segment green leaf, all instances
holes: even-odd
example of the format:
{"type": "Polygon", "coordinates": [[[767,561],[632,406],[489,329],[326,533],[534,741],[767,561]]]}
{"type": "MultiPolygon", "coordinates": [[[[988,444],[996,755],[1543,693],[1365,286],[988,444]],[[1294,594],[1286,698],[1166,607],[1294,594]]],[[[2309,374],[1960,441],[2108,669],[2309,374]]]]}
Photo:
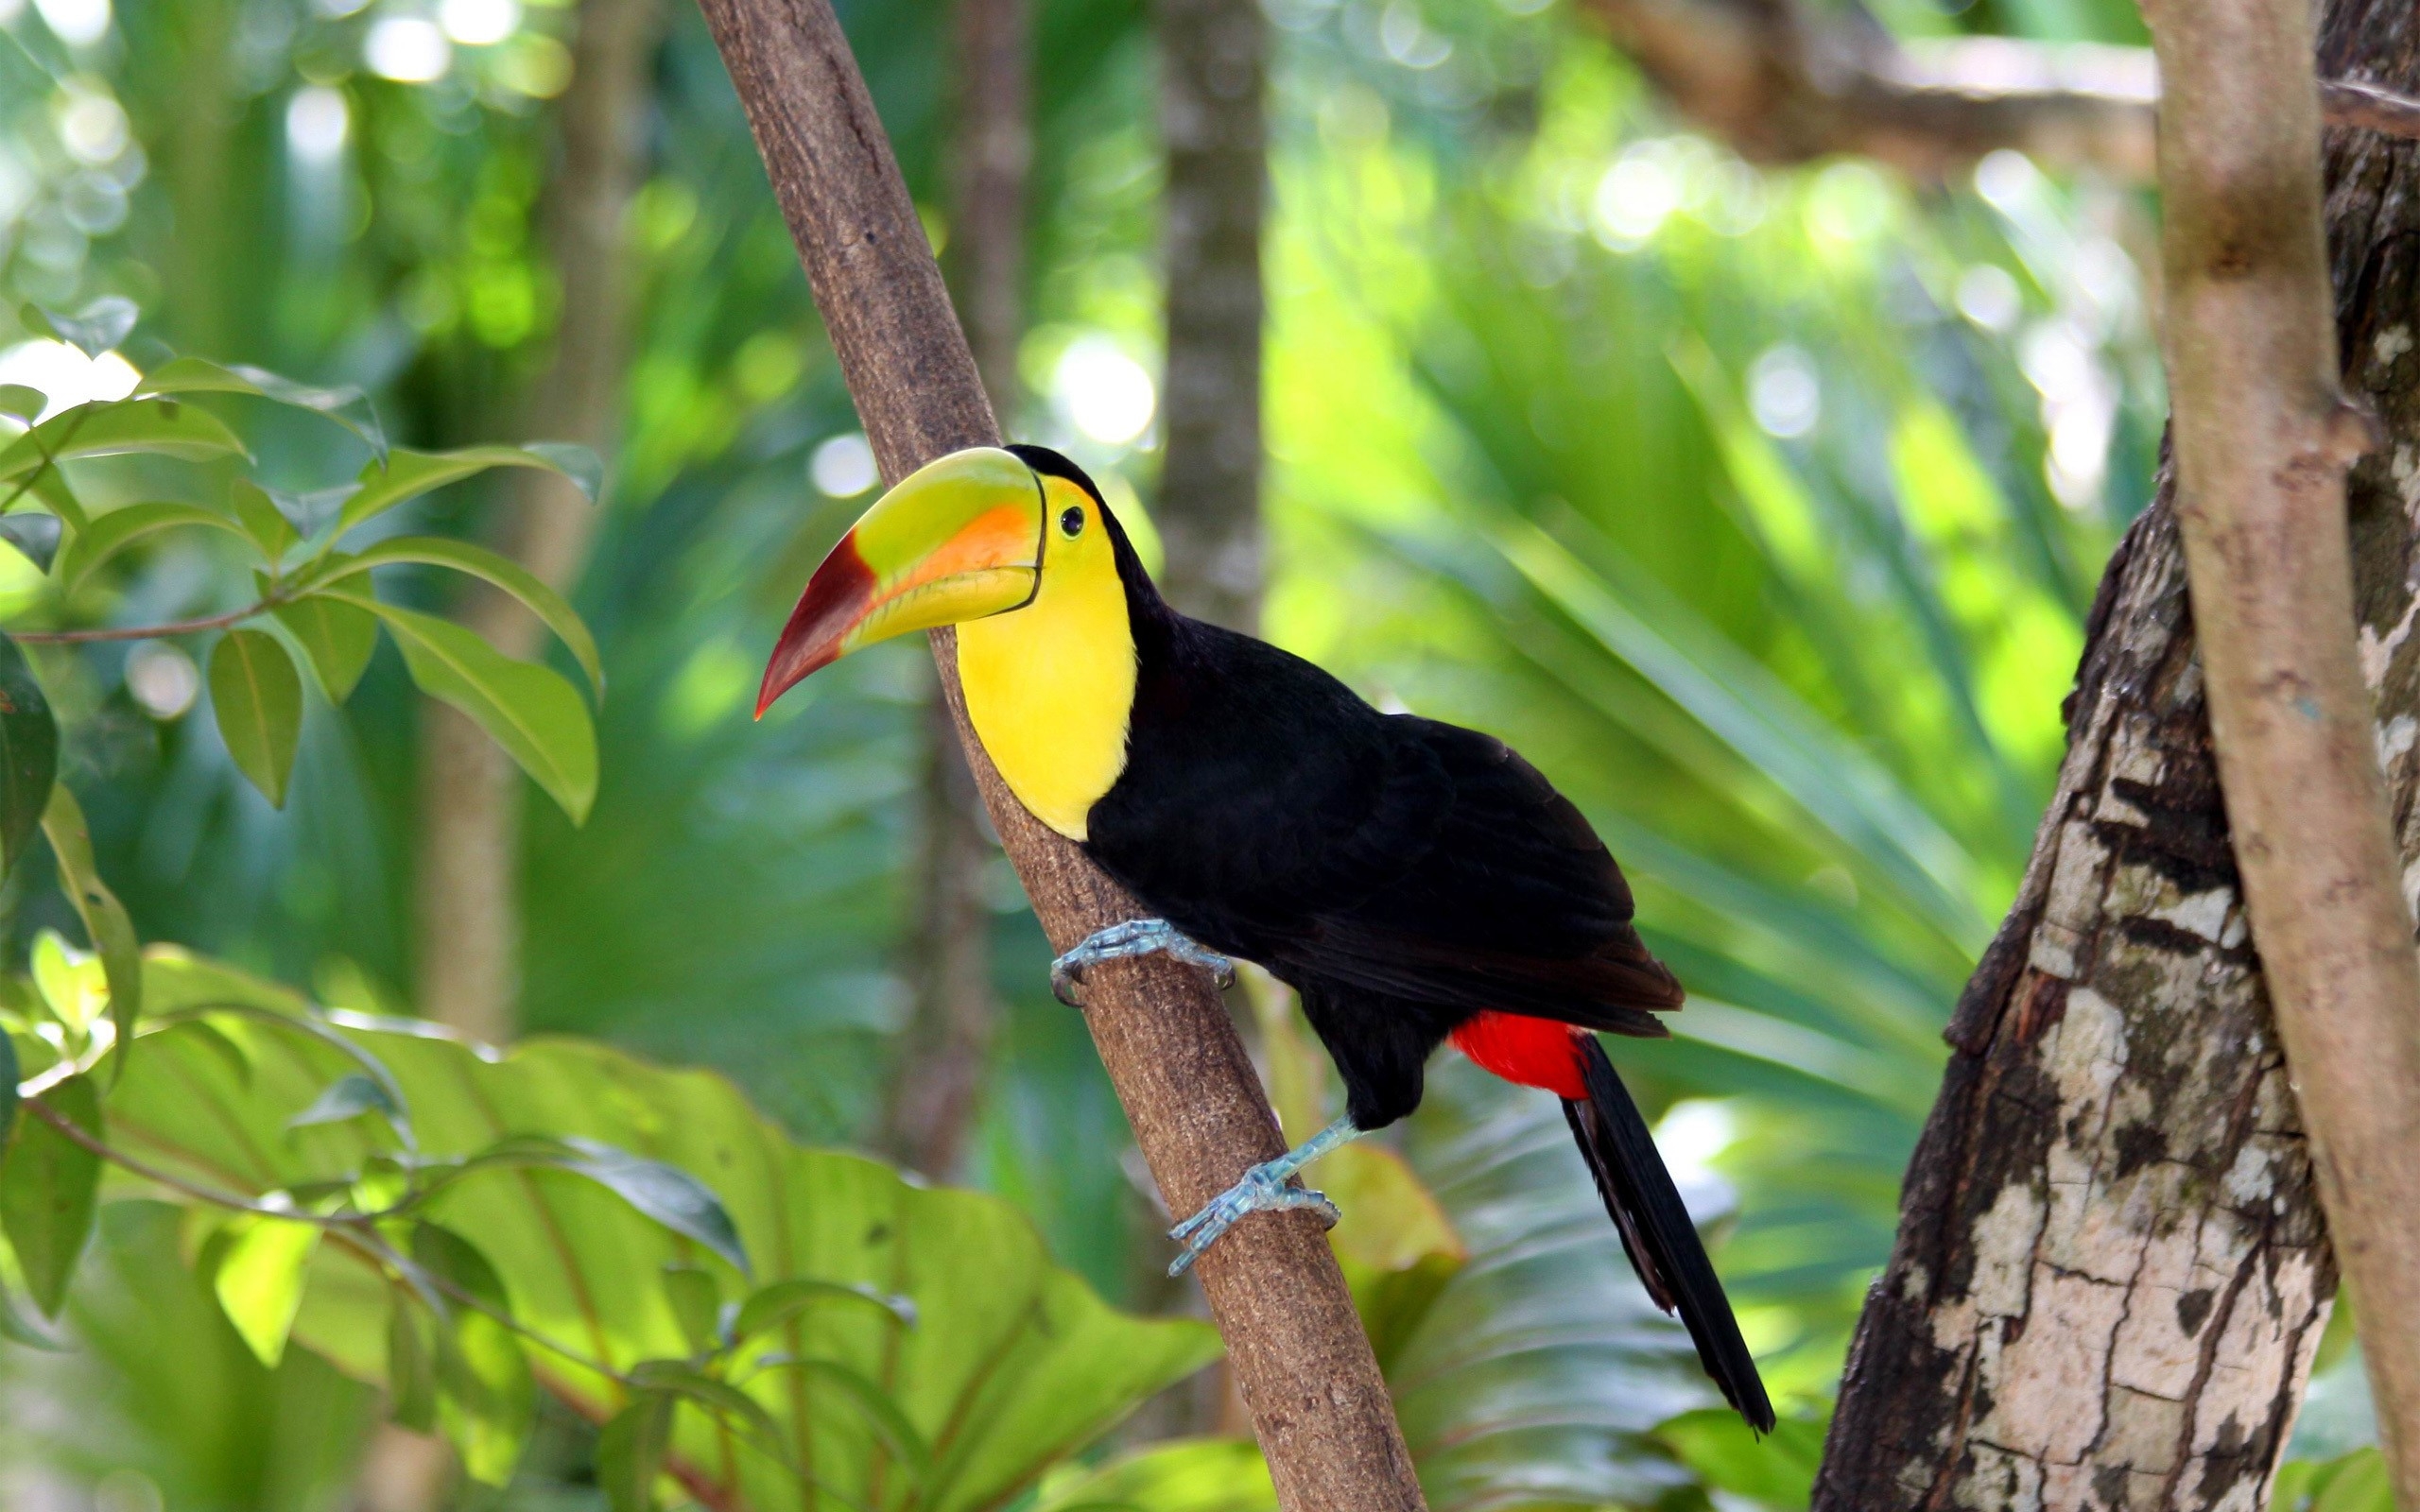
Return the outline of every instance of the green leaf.
{"type": "Polygon", "coordinates": [[[742,1304],[732,1329],[734,1341],[742,1342],[778,1327],[819,1301],[843,1301],[857,1307],[873,1309],[893,1324],[913,1328],[918,1317],[915,1304],[908,1297],[890,1295],[861,1283],[849,1284],[812,1279],[790,1279],[774,1282],[754,1293],[742,1304]]]}
{"type": "Polygon", "coordinates": [[[179,357],[146,375],[133,392],[139,396],[193,392],[226,392],[255,396],[323,415],[359,436],[382,460],[389,454],[384,430],[374,409],[362,390],[351,386],[321,387],[304,385],[266,370],[244,365],[223,366],[194,357],[179,357]]]}
{"type": "Polygon", "coordinates": [[[241,442],[222,421],[197,406],[164,399],[94,402],[65,410],[34,427],[0,452],[0,482],[15,479],[53,462],[97,455],[147,453],[192,462],[246,454],[241,442]]]}
{"type": "Polygon", "coordinates": [[[265,1366],[274,1368],[282,1358],[302,1297],[305,1271],[321,1237],[319,1226],[301,1221],[256,1216],[237,1220],[228,1229],[229,1238],[218,1257],[213,1286],[222,1308],[234,1329],[265,1366]]]}
{"type": "Polygon", "coordinates": [[[41,390],[26,386],[12,384],[0,384],[0,412],[29,422],[47,406],[47,396],[41,390]]]}
{"type": "Polygon", "coordinates": [[[373,1078],[360,1073],[351,1073],[330,1085],[309,1107],[287,1121],[286,1127],[292,1129],[343,1122],[375,1110],[391,1122],[402,1115],[389,1091],[373,1078]]]}
{"type": "Polygon", "coordinates": [[[57,468],[45,468],[36,472],[26,487],[37,500],[50,508],[59,522],[68,528],[79,531],[89,526],[89,514],[67,483],[62,473],[57,468]]]}
{"type": "Polygon", "coordinates": [[[749,1259],[729,1212],[713,1191],[682,1169],[578,1136],[565,1136],[563,1142],[571,1153],[552,1163],[607,1187],[633,1208],[674,1231],[698,1241],[734,1266],[744,1278],[752,1273],[749,1259]]]}
{"type": "Polygon", "coordinates": [[[56,719],[24,653],[14,641],[0,635],[0,875],[12,870],[26,849],[48,803],[56,776],[59,736],[56,719]]]}
{"type": "Polygon", "coordinates": [[[596,1482],[606,1496],[610,1512],[653,1512],[656,1503],[652,1488],[663,1471],[673,1425],[673,1399],[664,1392],[640,1392],[600,1430],[596,1451],[596,1482]]]}
{"type": "Polygon", "coordinates": [[[259,549],[266,563],[273,567],[300,539],[297,527],[269,493],[249,479],[237,479],[231,489],[231,506],[243,534],[259,549]]]}
{"type": "Polygon", "coordinates": [[[134,301],[120,296],[105,296],[87,305],[80,315],[70,317],[37,304],[27,307],[54,335],[83,352],[88,357],[96,358],[117,348],[131,331],[140,314],[134,301]]]}
{"type": "Polygon", "coordinates": [[[931,1473],[932,1450],[891,1396],[862,1372],[838,1360],[793,1355],[773,1355],[757,1362],[766,1368],[791,1371],[837,1386],[890,1452],[903,1461],[919,1482],[931,1473]]]}
{"type": "Polygon", "coordinates": [[[438,1422],[463,1460],[465,1471],[481,1484],[499,1486],[508,1483],[526,1441],[535,1408],[535,1385],[518,1337],[493,1314],[512,1316],[510,1300],[493,1265],[476,1247],[446,1228],[425,1222],[413,1226],[412,1258],[419,1266],[449,1287],[451,1327],[440,1336],[438,1422]],[[462,1302],[467,1296],[490,1311],[462,1302]]]}
{"type": "Polygon", "coordinates": [[[594,499],[601,467],[591,470],[579,455],[551,447],[522,447],[486,445],[438,454],[395,448],[381,464],[375,461],[363,468],[358,490],[347,500],[338,518],[338,534],[415,496],[498,467],[536,468],[562,473],[594,499]]]}
{"type": "Polygon", "coordinates": [[[1032,1512],[1103,1512],[1112,1507],[1136,1512],[1278,1512],[1277,1498],[1266,1460],[1251,1438],[1199,1438],[1155,1443],[1097,1467],[1071,1465],[1049,1473],[1040,1485],[1032,1512]]]}
{"type": "Polygon", "coordinates": [[[5,1286],[0,1286],[0,1337],[46,1352],[59,1353],[72,1352],[73,1345],[55,1336],[27,1318],[19,1311],[16,1299],[5,1286]]]}
{"type": "Polygon", "coordinates": [[[425,692],[463,712],[491,735],[577,824],[584,821],[595,797],[597,778],[595,727],[579,694],[567,680],[548,668],[502,656],[472,632],[441,619],[343,593],[331,595],[378,615],[393,633],[415,682],[425,692]]]}
{"type": "Polygon", "coordinates": [[[354,603],[313,593],[273,610],[273,616],[292,633],[302,647],[330,702],[339,704],[345,701],[366,669],[376,645],[377,617],[354,603]]]}
{"type": "Polygon", "coordinates": [[[64,532],[62,518],[50,514],[27,512],[0,517],[0,538],[39,570],[49,572],[64,532]]]}
{"type": "Polygon", "coordinates": [[[663,1266],[665,1290],[667,1301],[695,1357],[713,1353],[721,1342],[719,1338],[720,1289],[713,1275],[699,1266],[678,1263],[663,1266]]]}
{"type": "Polygon", "coordinates": [[[70,788],[54,782],[42,824],[57,861],[60,885],[85,926],[94,950],[102,961],[110,997],[110,1016],[115,1034],[112,1076],[122,1074],[143,1002],[143,973],[139,940],[127,910],[97,874],[87,823],[70,788]]]}
{"type": "Polygon", "coordinates": [[[298,744],[302,707],[302,680],[285,647],[274,637],[259,630],[233,629],[223,635],[210,661],[209,680],[216,726],[235,765],[274,807],[282,808],[298,744]]]}
{"type": "Polygon", "coordinates": [[[505,591],[535,613],[570,649],[599,696],[605,683],[596,641],[575,610],[557,592],[513,560],[470,542],[434,537],[401,537],[380,541],[353,556],[343,558],[302,579],[297,589],[307,592],[379,566],[410,563],[441,565],[482,579],[505,591]]]}
{"type": "MultiPolygon", "coordinates": [[[[1203,1323],[1122,1314],[1052,1260],[1028,1218],[994,1196],[910,1185],[890,1169],[851,1154],[801,1147],[720,1076],[656,1068],[596,1042],[546,1039],[487,1054],[424,1026],[389,1026],[347,1014],[338,1032],[389,1067],[407,1096],[424,1161],[459,1161],[495,1147],[499,1127],[558,1142],[573,1135],[708,1177],[764,1281],[812,1280],[913,1297],[922,1321],[912,1331],[869,1302],[817,1303],[782,1320],[750,1348],[835,1361],[883,1390],[934,1453],[918,1512],[983,1512],[1008,1504],[1046,1468],[1090,1444],[1146,1398],[1216,1358],[1217,1338],[1203,1323]]],[[[527,1346],[551,1391],[590,1420],[607,1421],[630,1403],[628,1388],[582,1359],[621,1373],[688,1349],[661,1290],[666,1263],[721,1264],[606,1188],[555,1170],[503,1166],[442,1185],[413,1211],[477,1241],[524,1327],[576,1352],[572,1359],[527,1346]]],[[[257,999],[263,1016],[210,1013],[209,1022],[246,1051],[253,1069],[249,1089],[182,1025],[147,1037],[110,1102],[111,1129],[169,1173],[253,1192],[294,1188],[384,1148],[384,1132],[357,1121],[287,1141],[283,1120],[356,1065],[333,1045],[274,1023],[267,1012],[291,996],[219,965],[153,953],[160,999],[189,1005],[257,999]]],[[[666,1461],[705,1503],[767,1512],[834,1512],[899,1503],[900,1460],[842,1384],[796,1370],[775,1368],[728,1383],[763,1406],[787,1435],[804,1418],[820,1492],[803,1487],[796,1465],[763,1455],[686,1405],[674,1416],[666,1461]]],[[[324,1245],[292,1336],[359,1380],[385,1381],[390,1297],[324,1245]]],[[[1591,1228],[1565,1225],[1616,1272],[1619,1247],[1603,1243],[1601,1207],[1591,1228]]],[[[1586,1186],[1561,1132],[1560,1160],[1586,1186]]]]}
{"type": "Polygon", "coordinates": [[[392,1290],[387,1344],[389,1408],[392,1420],[406,1428],[424,1434],[433,1431],[436,1423],[437,1351],[429,1331],[435,1322],[426,1310],[417,1305],[410,1291],[399,1287],[392,1290]]]}
{"type": "Polygon", "coordinates": [[[570,482],[593,504],[601,500],[605,480],[605,470],[602,458],[590,447],[577,443],[547,441],[524,442],[521,449],[544,459],[570,482]]]}
{"type": "Polygon", "coordinates": [[[632,1384],[640,1389],[667,1392],[695,1402],[716,1416],[729,1420],[770,1457],[786,1459],[786,1451],[781,1432],[763,1404],[736,1387],[712,1377],[683,1361],[656,1360],[638,1363],[629,1371],[632,1384]]]}
{"type": "Polygon", "coordinates": [[[2377,1448],[2363,1448],[2331,1460],[2289,1462],[2278,1469],[2270,1504],[2280,1512],[2395,1512],[2392,1485],[2383,1456],[2377,1448]]]}
{"type": "Polygon", "coordinates": [[[1709,1486],[1776,1508],[1803,1508],[1807,1504],[1821,1460],[1826,1423],[1810,1419],[1782,1418],[1772,1435],[1763,1439],[1729,1408],[1708,1408],[1682,1415],[1660,1425],[1654,1434],[1709,1486]]]}
{"type": "MultiPolygon", "coordinates": [[[[36,1305],[45,1317],[57,1318],[93,1224],[101,1172],[101,1158],[40,1116],[23,1117],[0,1168],[0,1223],[16,1253],[20,1269],[36,1305]]],[[[62,1082],[42,1094],[42,1106],[73,1124],[97,1143],[103,1136],[99,1100],[89,1077],[78,1075],[62,1082]]]]}
{"type": "Polygon", "coordinates": [[[20,1082],[23,1073],[13,1039],[4,1030],[0,1030],[0,1151],[5,1151],[9,1140],[13,1132],[20,1108],[20,1082]]]}
{"type": "Polygon", "coordinates": [[[214,529],[251,543],[251,538],[236,522],[214,510],[182,502],[157,502],[128,506],[93,517],[86,527],[78,531],[59,558],[58,575],[63,592],[75,593],[99,566],[140,540],[172,528],[193,526],[214,529]]]}

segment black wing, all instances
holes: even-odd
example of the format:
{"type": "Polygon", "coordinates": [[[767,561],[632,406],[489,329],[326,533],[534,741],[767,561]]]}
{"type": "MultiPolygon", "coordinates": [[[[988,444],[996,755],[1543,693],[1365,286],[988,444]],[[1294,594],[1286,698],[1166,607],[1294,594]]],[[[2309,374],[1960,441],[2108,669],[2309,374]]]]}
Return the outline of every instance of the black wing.
{"type": "Polygon", "coordinates": [[[1311,663],[1248,638],[1187,622],[1142,657],[1126,773],[1091,814],[1088,850],[1148,904],[1205,943],[1265,964],[1284,976],[1454,1008],[1511,1010],[1636,1036],[1665,1032],[1648,1010],[1677,1006],[1683,992],[1632,928],[1634,902],[1616,864],[1579,812],[1529,764],[1494,737],[1410,715],[1383,715],[1311,663]]]}

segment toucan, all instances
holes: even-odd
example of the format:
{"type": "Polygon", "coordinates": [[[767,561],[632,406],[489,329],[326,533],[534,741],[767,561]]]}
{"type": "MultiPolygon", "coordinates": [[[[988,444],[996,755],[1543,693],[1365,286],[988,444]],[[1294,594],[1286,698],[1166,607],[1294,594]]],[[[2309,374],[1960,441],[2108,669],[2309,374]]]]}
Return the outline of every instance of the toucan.
{"type": "Polygon", "coordinates": [[[1425,1062],[1444,1040],[1499,1077],[1555,1093],[1638,1279],[1664,1311],[1679,1313],[1713,1382],[1754,1428],[1771,1430],[1774,1413],[1718,1278],[1646,1125],[1596,1034],[1659,1037],[1685,992],[1634,930],[1633,896],[1613,856],[1576,807],[1503,742],[1413,713],[1384,714],[1318,666],[1259,640],[1182,615],[1163,599],[1093,480],[1057,451],[1020,445],[960,450],[921,468],[878,499],[813,573],[769,659],[756,711],[849,651],[913,630],[956,625],[959,675],[969,721],[999,775],[1024,806],[1118,881],[1155,916],[1108,928],[1059,959],[1053,983],[1071,989],[1095,961],[1158,951],[1212,966],[1249,959],[1290,986],[1341,1076],[1345,1116],[1288,1155],[1259,1166],[1176,1229],[1178,1272],[1249,1211],[1333,1205],[1292,1180],[1299,1169],[1347,1141],[1403,1119],[1422,1101],[1425,1062]]]}

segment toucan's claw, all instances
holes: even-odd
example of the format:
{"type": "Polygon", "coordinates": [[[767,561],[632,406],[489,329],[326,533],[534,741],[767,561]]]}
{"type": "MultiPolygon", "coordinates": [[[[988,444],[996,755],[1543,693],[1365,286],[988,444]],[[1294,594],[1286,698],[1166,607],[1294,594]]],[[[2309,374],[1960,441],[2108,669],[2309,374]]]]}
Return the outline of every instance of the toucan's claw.
{"type": "Polygon", "coordinates": [[[1051,980],[1054,995],[1067,1006],[1081,1006],[1080,989],[1085,970],[1099,962],[1159,953],[1186,963],[1205,967],[1214,971],[1222,989],[1235,984],[1235,962],[1189,938],[1162,918],[1128,920],[1098,931],[1052,962],[1051,980]]]}
{"type": "Polygon", "coordinates": [[[1330,1228],[1341,1218],[1339,1209],[1322,1193],[1290,1185],[1296,1175],[1307,1165],[1360,1136],[1361,1131],[1346,1117],[1336,1121],[1301,1145],[1273,1160],[1250,1167],[1236,1183],[1169,1231],[1169,1237],[1184,1246],[1168,1269],[1171,1278],[1182,1274],[1239,1219],[1253,1212],[1305,1208],[1319,1211],[1330,1228]]]}
{"type": "Polygon", "coordinates": [[[1277,1161],[1252,1168],[1242,1180],[1169,1231],[1169,1238],[1182,1242],[1184,1247],[1167,1268],[1170,1278],[1180,1276],[1238,1220],[1252,1212],[1308,1208],[1321,1213],[1327,1227],[1333,1228],[1341,1216],[1339,1208],[1321,1192],[1289,1185],[1290,1176],[1270,1174],[1277,1161]]]}

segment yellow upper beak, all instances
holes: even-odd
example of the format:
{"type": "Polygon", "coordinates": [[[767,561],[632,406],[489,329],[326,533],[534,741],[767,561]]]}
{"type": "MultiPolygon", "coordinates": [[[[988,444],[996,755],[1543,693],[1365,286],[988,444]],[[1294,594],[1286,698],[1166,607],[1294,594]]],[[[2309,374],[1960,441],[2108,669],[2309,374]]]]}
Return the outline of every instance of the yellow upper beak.
{"type": "Polygon", "coordinates": [[[955,452],[922,468],[881,497],[837,543],[811,577],[775,646],[759,691],[758,716],[792,685],[856,648],[907,632],[964,622],[1019,608],[1031,601],[1039,583],[1046,520],[1042,482],[1026,463],[1006,450],[985,447],[955,452]]]}

